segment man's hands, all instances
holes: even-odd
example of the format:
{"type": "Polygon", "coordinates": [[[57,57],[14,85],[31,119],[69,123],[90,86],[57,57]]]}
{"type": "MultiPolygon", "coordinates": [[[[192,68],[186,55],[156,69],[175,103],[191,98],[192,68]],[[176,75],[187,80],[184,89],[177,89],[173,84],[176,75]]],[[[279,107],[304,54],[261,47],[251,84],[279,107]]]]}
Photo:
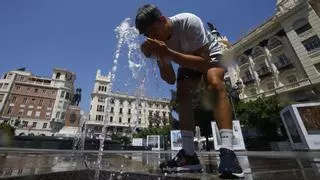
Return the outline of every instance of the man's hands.
{"type": "Polygon", "coordinates": [[[141,47],[141,51],[143,52],[146,57],[152,57],[150,56],[160,57],[162,58],[168,56],[168,48],[166,44],[162,41],[161,41],[154,39],[147,38],[147,40],[143,43],[142,43],[141,47]]]}
{"type": "Polygon", "coordinates": [[[172,64],[167,60],[169,52],[169,49],[166,44],[162,41],[157,40],[148,38],[145,42],[141,44],[141,50],[146,57],[150,57],[152,56],[158,60],[157,62],[160,72],[161,78],[170,84],[174,84],[176,80],[175,73],[173,69],[172,64]]]}

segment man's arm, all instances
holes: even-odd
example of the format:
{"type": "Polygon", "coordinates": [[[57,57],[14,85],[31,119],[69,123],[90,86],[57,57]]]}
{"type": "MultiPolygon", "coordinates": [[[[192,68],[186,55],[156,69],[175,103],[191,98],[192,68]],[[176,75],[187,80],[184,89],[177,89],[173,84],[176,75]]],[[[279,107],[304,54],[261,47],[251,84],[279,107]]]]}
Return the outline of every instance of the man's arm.
{"type": "Polygon", "coordinates": [[[201,72],[205,72],[208,70],[209,64],[209,56],[205,57],[201,55],[204,50],[205,50],[205,46],[189,54],[181,53],[168,48],[167,52],[167,56],[173,59],[173,61],[180,65],[180,66],[196,70],[201,72]]]}
{"type": "Polygon", "coordinates": [[[160,56],[169,58],[181,66],[184,67],[196,70],[201,72],[205,72],[208,70],[209,66],[209,58],[211,58],[207,55],[202,55],[208,53],[204,53],[207,47],[206,45],[190,53],[181,53],[171,49],[167,47],[167,45],[162,41],[160,41],[148,38],[146,42],[145,42],[147,47],[151,50],[156,51],[152,54],[158,53],[160,56]]]}
{"type": "Polygon", "coordinates": [[[160,56],[161,60],[160,58],[157,62],[160,72],[161,78],[169,84],[173,85],[174,84],[176,80],[176,76],[173,68],[171,62],[165,62],[165,60],[161,57],[160,56]]]}

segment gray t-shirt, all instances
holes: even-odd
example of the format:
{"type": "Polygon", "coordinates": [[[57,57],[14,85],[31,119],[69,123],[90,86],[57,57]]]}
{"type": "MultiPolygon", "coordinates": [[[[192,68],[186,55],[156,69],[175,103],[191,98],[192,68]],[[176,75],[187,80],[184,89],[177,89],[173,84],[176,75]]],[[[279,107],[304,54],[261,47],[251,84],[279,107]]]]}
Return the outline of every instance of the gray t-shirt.
{"type": "Polygon", "coordinates": [[[189,13],[181,13],[176,15],[169,18],[173,25],[173,31],[170,39],[166,41],[167,46],[172,49],[179,52],[184,53],[191,53],[201,48],[202,47],[207,45],[209,57],[213,56],[217,54],[221,54],[222,47],[215,36],[215,35],[207,31],[204,26],[203,23],[199,17],[193,14],[189,13]]]}

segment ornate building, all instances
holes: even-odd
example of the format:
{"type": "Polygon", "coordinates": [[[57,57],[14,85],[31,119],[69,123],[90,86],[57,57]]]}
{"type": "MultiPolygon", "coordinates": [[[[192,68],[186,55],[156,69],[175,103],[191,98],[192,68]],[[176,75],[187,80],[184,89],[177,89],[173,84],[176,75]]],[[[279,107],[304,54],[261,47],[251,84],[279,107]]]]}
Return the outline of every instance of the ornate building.
{"type": "Polygon", "coordinates": [[[53,133],[51,125],[53,121],[62,125],[64,125],[69,104],[73,95],[74,89],[75,74],[67,70],[55,68],[53,71],[52,78],[41,77],[34,75],[24,69],[21,69],[8,72],[3,75],[0,80],[0,123],[3,122],[8,123],[16,127],[16,135],[42,135],[51,136],[53,133]]]}
{"type": "Polygon", "coordinates": [[[109,91],[110,75],[106,76],[101,75],[100,69],[97,72],[93,90],[92,95],[89,117],[89,121],[86,122],[87,128],[89,133],[91,137],[98,137],[101,133],[102,128],[104,120],[106,120],[107,128],[107,136],[115,133],[123,135],[128,134],[134,128],[146,128],[150,125],[161,126],[168,123],[170,110],[169,107],[169,100],[165,99],[153,99],[144,97],[137,101],[137,97],[135,96],[117,93],[111,93],[109,107],[106,106],[106,102],[107,92],[109,91]]]}
{"type": "Polygon", "coordinates": [[[278,0],[276,6],[277,6],[275,14],[248,34],[240,39],[229,48],[236,59],[233,65],[228,67],[228,74],[226,77],[230,79],[233,84],[243,84],[240,88],[240,98],[246,101],[255,99],[260,96],[271,96],[277,94],[284,100],[309,101],[319,98],[320,84],[320,29],[319,6],[319,1],[315,0],[278,0]]]}

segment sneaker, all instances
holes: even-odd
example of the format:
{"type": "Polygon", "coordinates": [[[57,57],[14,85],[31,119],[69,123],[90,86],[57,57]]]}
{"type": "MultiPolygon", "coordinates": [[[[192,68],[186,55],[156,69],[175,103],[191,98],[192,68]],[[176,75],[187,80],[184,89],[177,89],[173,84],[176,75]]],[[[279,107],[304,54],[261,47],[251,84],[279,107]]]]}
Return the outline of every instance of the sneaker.
{"type": "Polygon", "coordinates": [[[177,153],[176,157],[170,160],[163,162],[160,164],[160,168],[162,171],[171,172],[190,172],[201,171],[202,169],[202,167],[198,158],[196,154],[195,154],[192,156],[187,155],[183,149],[182,149],[177,153]]]}
{"type": "Polygon", "coordinates": [[[244,173],[242,169],[239,164],[239,162],[235,153],[231,150],[224,148],[220,148],[220,163],[218,168],[218,172],[223,176],[229,177],[230,176],[235,176],[239,178],[240,178],[244,177],[244,173]]]}

